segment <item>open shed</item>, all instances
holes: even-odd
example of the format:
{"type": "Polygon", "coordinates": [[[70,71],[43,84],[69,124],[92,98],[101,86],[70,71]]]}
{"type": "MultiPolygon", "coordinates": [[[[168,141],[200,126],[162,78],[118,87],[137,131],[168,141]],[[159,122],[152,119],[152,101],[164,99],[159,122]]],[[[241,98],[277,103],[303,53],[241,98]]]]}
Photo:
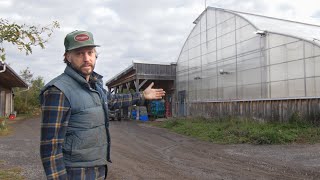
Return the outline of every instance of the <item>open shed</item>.
{"type": "Polygon", "coordinates": [[[154,82],[154,88],[163,88],[166,92],[165,100],[166,110],[166,116],[171,116],[172,108],[172,104],[175,84],[176,72],[176,63],[160,64],[156,64],[146,63],[134,61],[133,64],[118,74],[116,75],[106,82],[106,85],[111,93],[118,93],[137,92],[142,91],[149,86],[150,82],[154,82]]]}

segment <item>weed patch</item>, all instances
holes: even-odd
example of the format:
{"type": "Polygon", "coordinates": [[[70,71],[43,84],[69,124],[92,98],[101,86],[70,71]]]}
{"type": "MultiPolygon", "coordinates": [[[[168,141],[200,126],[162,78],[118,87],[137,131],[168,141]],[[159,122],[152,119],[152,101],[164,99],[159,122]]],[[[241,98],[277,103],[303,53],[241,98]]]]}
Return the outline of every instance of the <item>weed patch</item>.
{"type": "Polygon", "coordinates": [[[166,128],[178,133],[198,138],[202,140],[224,144],[236,144],[240,143],[259,144],[279,144],[302,143],[315,143],[320,142],[320,128],[304,122],[302,122],[298,115],[294,115],[294,116],[289,123],[278,123],[274,122],[266,123],[257,122],[251,119],[235,118],[230,117],[223,119],[196,119],[198,118],[190,119],[174,119],[155,124],[157,126],[166,128]]]}
{"type": "Polygon", "coordinates": [[[0,137],[3,136],[9,135],[12,131],[12,130],[8,125],[8,120],[6,118],[0,117],[0,137]]]}
{"type": "Polygon", "coordinates": [[[21,174],[22,170],[22,169],[17,167],[17,168],[1,169],[0,170],[0,179],[3,180],[22,180],[24,179],[21,174]]]}

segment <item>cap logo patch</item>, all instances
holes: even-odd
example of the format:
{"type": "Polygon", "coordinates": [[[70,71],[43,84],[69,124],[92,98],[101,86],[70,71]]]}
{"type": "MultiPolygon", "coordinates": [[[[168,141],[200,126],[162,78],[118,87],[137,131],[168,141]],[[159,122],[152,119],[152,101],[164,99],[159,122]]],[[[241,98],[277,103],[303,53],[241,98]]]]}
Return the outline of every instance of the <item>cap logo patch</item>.
{"type": "Polygon", "coordinates": [[[89,40],[91,38],[86,34],[79,34],[74,37],[75,41],[80,41],[80,42],[89,40]]]}

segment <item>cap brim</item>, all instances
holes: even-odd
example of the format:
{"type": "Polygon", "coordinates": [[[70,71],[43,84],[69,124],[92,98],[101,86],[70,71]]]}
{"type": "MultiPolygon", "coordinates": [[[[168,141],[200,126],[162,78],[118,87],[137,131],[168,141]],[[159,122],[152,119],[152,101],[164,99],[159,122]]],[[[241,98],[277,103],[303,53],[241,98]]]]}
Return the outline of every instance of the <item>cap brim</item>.
{"type": "Polygon", "coordinates": [[[66,50],[67,51],[74,50],[79,48],[88,47],[100,47],[100,45],[94,45],[96,44],[89,45],[91,44],[85,44],[87,45],[83,45],[71,48],[66,50]]]}

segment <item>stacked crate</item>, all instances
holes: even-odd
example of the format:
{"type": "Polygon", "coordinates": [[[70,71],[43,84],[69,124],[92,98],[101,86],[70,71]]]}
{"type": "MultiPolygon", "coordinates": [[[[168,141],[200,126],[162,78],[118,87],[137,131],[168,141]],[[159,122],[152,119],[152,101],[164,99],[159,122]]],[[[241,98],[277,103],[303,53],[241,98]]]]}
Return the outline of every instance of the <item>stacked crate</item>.
{"type": "Polygon", "coordinates": [[[164,100],[155,100],[151,101],[151,114],[155,117],[164,117],[165,115],[165,109],[164,100]]]}

